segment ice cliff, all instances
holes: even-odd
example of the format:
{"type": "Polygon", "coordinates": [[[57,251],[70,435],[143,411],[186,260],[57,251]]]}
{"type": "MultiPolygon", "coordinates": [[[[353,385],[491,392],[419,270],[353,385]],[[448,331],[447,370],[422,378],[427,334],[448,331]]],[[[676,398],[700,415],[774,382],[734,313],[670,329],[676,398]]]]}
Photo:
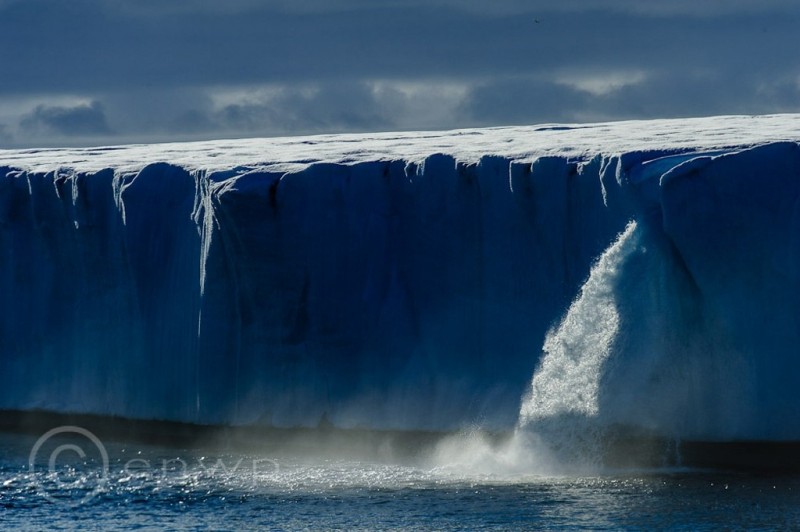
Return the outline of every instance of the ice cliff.
{"type": "Polygon", "coordinates": [[[497,428],[513,426],[546,342],[580,293],[594,263],[634,219],[639,242],[610,287],[619,322],[599,382],[597,405],[614,422],[637,423],[709,437],[800,437],[800,421],[786,422],[800,406],[800,161],[800,116],[786,115],[400,134],[339,136],[62,150],[0,151],[0,408],[72,411],[208,423],[262,423],[280,426],[315,425],[324,417],[339,426],[440,429],[475,423],[497,428]],[[704,409],[705,415],[687,420],[662,402],[704,409]],[[673,384],[688,388],[675,399],[673,384]]]}

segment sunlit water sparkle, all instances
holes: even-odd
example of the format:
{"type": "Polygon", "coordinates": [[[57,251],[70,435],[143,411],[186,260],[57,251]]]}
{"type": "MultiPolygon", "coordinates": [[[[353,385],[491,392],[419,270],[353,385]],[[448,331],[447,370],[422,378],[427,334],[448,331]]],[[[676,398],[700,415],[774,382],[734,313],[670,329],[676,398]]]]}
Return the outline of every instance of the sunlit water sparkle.
{"type": "Polygon", "coordinates": [[[75,478],[83,478],[86,483],[49,501],[40,492],[54,487],[46,471],[29,472],[27,458],[34,437],[7,435],[2,437],[2,460],[0,464],[0,510],[3,528],[34,529],[101,529],[120,528],[198,530],[277,529],[500,529],[645,529],[658,528],[715,529],[726,527],[792,528],[800,525],[800,478],[754,476],[673,469],[562,476],[497,470],[478,459],[465,461],[469,449],[447,456],[455,447],[440,446],[435,454],[402,461],[363,461],[333,457],[319,458],[288,454],[263,456],[251,453],[190,451],[168,447],[108,445],[110,460],[108,480],[95,497],[76,507],[70,504],[95,488],[98,466],[89,462],[75,478]],[[188,467],[163,470],[157,465],[180,457],[188,467]],[[133,458],[155,464],[151,470],[124,467],[133,458]],[[264,468],[250,468],[254,460],[264,468]]]}

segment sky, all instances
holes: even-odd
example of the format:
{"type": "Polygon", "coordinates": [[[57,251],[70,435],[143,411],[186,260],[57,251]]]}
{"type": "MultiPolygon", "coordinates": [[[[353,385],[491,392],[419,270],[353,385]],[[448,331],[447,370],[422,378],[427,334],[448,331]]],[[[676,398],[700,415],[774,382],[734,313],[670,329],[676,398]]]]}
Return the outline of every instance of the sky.
{"type": "Polygon", "coordinates": [[[95,0],[0,0],[0,147],[74,146],[327,133],[446,129],[491,126],[741,114],[800,112],[800,2],[794,0],[95,0]]]}

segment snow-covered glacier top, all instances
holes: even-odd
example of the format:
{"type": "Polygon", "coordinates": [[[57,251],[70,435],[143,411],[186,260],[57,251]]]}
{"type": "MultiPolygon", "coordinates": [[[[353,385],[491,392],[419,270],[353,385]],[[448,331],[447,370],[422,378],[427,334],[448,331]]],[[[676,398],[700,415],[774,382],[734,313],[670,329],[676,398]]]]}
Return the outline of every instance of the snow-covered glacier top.
{"type": "Polygon", "coordinates": [[[237,169],[244,171],[255,169],[277,172],[296,172],[316,163],[352,163],[392,160],[419,162],[433,153],[445,153],[462,162],[473,163],[488,154],[519,161],[529,161],[542,156],[559,156],[580,159],[598,154],[613,155],[646,150],[725,149],[800,138],[800,113],[762,116],[728,116],[704,118],[614,122],[590,124],[549,124],[534,126],[466,129],[443,132],[415,132],[327,135],[296,137],[245,139],[82,148],[7,150],[0,150],[0,165],[38,172],[66,168],[84,172],[112,168],[119,172],[136,172],[152,162],[168,162],[189,170],[215,171],[237,169]]]}

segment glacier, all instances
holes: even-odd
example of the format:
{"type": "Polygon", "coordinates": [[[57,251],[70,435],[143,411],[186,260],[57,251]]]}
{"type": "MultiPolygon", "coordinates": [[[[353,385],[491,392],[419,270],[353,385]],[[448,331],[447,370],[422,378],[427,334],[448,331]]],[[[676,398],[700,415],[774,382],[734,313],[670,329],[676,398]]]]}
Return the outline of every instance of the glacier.
{"type": "Polygon", "coordinates": [[[685,438],[783,440],[800,438],[800,146],[800,115],[762,116],[497,128],[440,132],[345,135],[46,150],[0,150],[0,409],[75,412],[209,424],[315,426],[322,421],[341,427],[447,430],[472,425],[501,429],[577,415],[685,438]]]}

